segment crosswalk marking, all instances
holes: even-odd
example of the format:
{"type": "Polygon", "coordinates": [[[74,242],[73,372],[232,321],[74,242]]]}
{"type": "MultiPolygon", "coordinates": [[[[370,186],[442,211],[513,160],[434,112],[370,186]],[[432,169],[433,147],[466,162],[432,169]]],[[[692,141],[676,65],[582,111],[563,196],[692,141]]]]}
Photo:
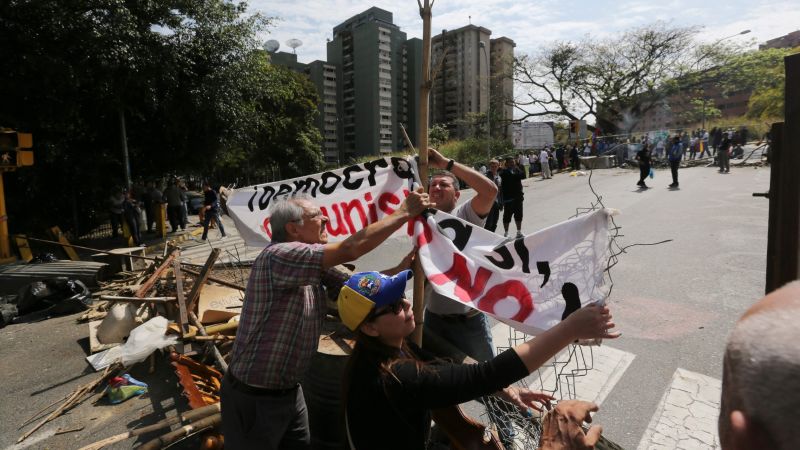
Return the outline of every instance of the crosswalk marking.
{"type": "MultiPolygon", "coordinates": [[[[571,399],[575,398],[594,402],[600,405],[615,386],[634,359],[636,355],[603,344],[599,346],[587,347],[580,346],[574,349],[575,354],[569,355],[569,351],[574,351],[572,346],[559,354],[554,361],[570,361],[565,363],[556,363],[555,367],[551,364],[529,379],[529,384],[532,388],[556,392],[554,396],[560,399],[571,399]]],[[[492,327],[492,335],[495,346],[508,346],[510,336],[513,331],[507,324],[498,323],[492,327]]]]}
{"type": "Polygon", "coordinates": [[[720,449],[717,429],[721,384],[720,380],[683,369],[678,368],[674,374],[670,385],[664,394],[637,449],[640,450],[675,449],[720,449]]]}

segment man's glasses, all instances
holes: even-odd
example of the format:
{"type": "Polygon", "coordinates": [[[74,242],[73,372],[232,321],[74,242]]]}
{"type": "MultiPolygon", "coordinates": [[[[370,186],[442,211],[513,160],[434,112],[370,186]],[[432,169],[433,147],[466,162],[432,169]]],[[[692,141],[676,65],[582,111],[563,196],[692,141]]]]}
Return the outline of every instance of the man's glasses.
{"type": "Polygon", "coordinates": [[[299,219],[292,220],[292,222],[298,222],[306,220],[313,220],[318,218],[322,218],[324,217],[322,214],[321,210],[318,209],[308,214],[304,214],[304,216],[299,219]]]}
{"type": "Polygon", "coordinates": [[[373,320],[383,315],[390,313],[390,312],[397,316],[401,311],[407,310],[411,305],[406,301],[405,297],[401,297],[397,302],[387,305],[381,310],[373,310],[369,320],[373,320]]]}

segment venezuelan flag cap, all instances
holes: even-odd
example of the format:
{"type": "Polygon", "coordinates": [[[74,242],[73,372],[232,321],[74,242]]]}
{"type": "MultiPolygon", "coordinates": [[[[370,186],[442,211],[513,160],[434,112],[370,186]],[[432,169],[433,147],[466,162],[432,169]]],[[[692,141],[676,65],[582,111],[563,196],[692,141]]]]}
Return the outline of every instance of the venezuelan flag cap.
{"type": "Polygon", "coordinates": [[[390,277],[377,272],[361,272],[353,274],[341,290],[338,297],[338,308],[341,321],[350,329],[355,331],[366,318],[373,309],[395,303],[404,295],[407,280],[413,276],[412,271],[406,270],[390,277]]]}

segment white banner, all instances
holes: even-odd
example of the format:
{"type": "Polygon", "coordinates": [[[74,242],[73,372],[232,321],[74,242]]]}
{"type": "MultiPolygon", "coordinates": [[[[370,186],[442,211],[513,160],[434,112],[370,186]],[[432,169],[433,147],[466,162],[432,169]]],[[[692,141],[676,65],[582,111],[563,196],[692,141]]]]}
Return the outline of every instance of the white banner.
{"type": "MultiPolygon", "coordinates": [[[[271,238],[272,234],[269,224],[269,208],[275,201],[295,196],[307,196],[329,219],[326,228],[330,241],[340,241],[395,211],[409,193],[411,182],[417,180],[415,164],[402,158],[390,157],[354,165],[344,168],[282,181],[237,189],[226,204],[240,234],[248,246],[265,246],[271,238]]],[[[407,228],[402,228],[395,233],[411,235],[411,225],[407,228]]]]}
{"type": "Polygon", "coordinates": [[[528,236],[504,243],[505,238],[445,213],[438,211],[415,225],[415,236],[423,269],[429,282],[438,293],[487,313],[520,331],[530,334],[536,334],[557,324],[571,312],[592,302],[604,302],[608,293],[603,280],[609,254],[608,210],[603,209],[547,228],[528,236]]]}

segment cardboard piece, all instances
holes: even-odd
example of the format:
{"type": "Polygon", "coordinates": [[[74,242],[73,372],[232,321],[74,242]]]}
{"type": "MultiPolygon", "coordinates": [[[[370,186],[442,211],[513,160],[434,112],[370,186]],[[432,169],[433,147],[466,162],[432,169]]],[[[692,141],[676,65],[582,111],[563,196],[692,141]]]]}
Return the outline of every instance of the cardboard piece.
{"type": "Polygon", "coordinates": [[[202,324],[209,324],[227,321],[231,318],[240,314],[243,303],[243,292],[235,289],[222,286],[208,285],[203,288],[200,294],[198,305],[198,316],[202,324]]]}

